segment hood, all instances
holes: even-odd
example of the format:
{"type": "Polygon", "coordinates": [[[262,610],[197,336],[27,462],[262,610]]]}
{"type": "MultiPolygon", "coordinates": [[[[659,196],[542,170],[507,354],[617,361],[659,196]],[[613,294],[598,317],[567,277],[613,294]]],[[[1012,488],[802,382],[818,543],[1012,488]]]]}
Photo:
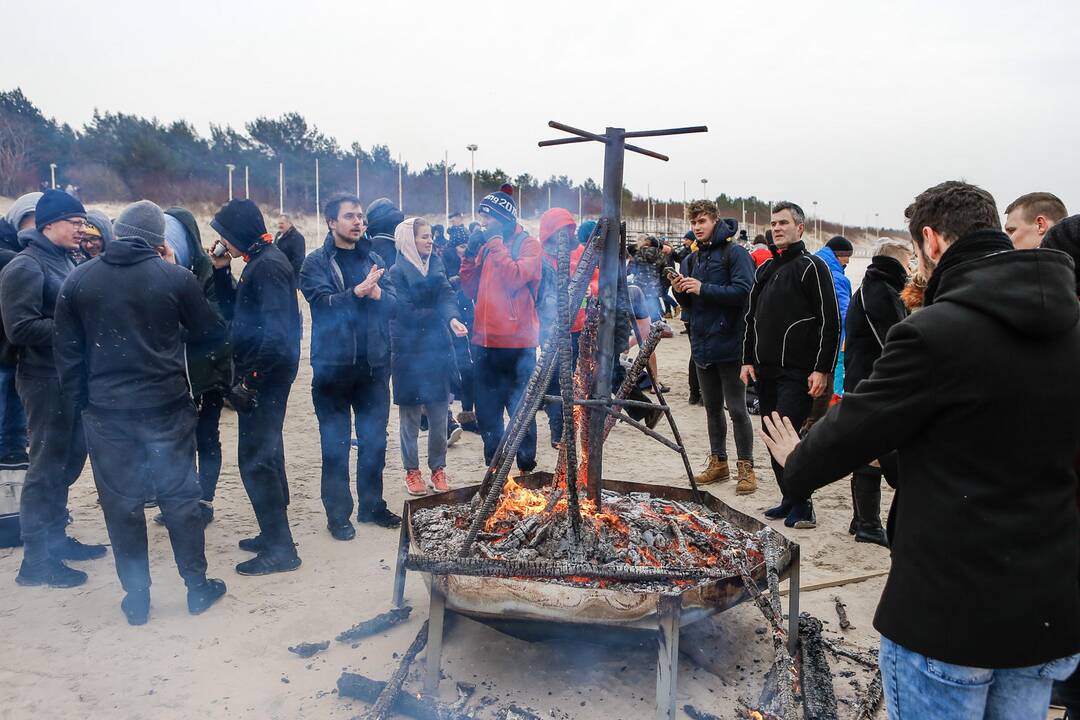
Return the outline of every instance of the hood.
{"type": "Polygon", "coordinates": [[[718,246],[722,245],[724,241],[728,240],[734,236],[738,230],[738,222],[731,218],[723,218],[718,220],[711,236],[707,243],[698,243],[700,248],[704,245],[718,246]]]}
{"type": "Polygon", "coordinates": [[[815,255],[825,261],[833,273],[845,274],[845,268],[840,262],[832,249],[828,247],[822,247],[815,255]]]}
{"type": "Polygon", "coordinates": [[[1077,294],[1080,295],[1080,215],[1073,215],[1055,224],[1045,235],[1042,246],[1043,248],[1061,251],[1069,255],[1072,259],[1077,269],[1077,294]]]}
{"type": "Polygon", "coordinates": [[[574,227],[576,223],[572,215],[567,209],[559,207],[551,208],[544,212],[540,219],[539,234],[539,239],[542,245],[547,243],[548,239],[560,229],[567,226],[574,227]]]}
{"type": "Polygon", "coordinates": [[[403,259],[415,267],[422,276],[427,276],[431,257],[424,259],[420,256],[415,242],[414,225],[418,218],[410,217],[397,225],[394,238],[399,260],[403,259]]]}
{"type": "Polygon", "coordinates": [[[43,192],[31,192],[21,196],[14,201],[6,213],[5,218],[17,231],[20,223],[27,215],[35,212],[37,202],[42,196],[43,192]]]}
{"type": "Polygon", "coordinates": [[[1075,293],[1075,275],[1072,261],[1066,254],[1052,250],[1037,249],[1033,250],[1005,250],[967,261],[951,268],[940,279],[933,304],[951,302],[979,311],[1000,321],[1022,335],[1037,338],[1050,338],[1069,332],[1080,319],[1080,304],[1075,293]]]}
{"type": "Polygon", "coordinates": [[[196,246],[202,248],[201,234],[193,214],[184,208],[178,207],[171,207],[163,211],[167,216],[171,216],[182,224],[187,233],[189,240],[193,241],[196,246]]]}
{"type": "Polygon", "coordinates": [[[377,199],[370,204],[365,212],[369,235],[385,235],[393,237],[397,227],[405,218],[401,210],[396,207],[390,199],[384,197],[377,199]]]}
{"type": "Polygon", "coordinates": [[[115,233],[112,223],[106,214],[100,210],[95,209],[87,211],[86,221],[95,227],[101,233],[103,248],[115,240],[115,233]]]}
{"type": "Polygon", "coordinates": [[[20,246],[24,249],[32,244],[37,247],[47,252],[53,253],[58,256],[69,257],[70,255],[68,251],[54,244],[42,233],[35,228],[28,228],[18,233],[18,241],[20,246]]]}
{"type": "Polygon", "coordinates": [[[22,249],[18,238],[18,233],[15,227],[4,218],[0,218],[0,249],[5,249],[17,253],[22,249]]]}
{"type": "Polygon", "coordinates": [[[100,256],[103,262],[113,265],[131,265],[153,259],[161,258],[158,252],[146,240],[136,237],[117,238],[106,247],[100,256]]]}
{"type": "Polygon", "coordinates": [[[905,287],[908,277],[907,270],[899,261],[894,258],[883,255],[879,255],[872,258],[866,272],[866,276],[878,279],[888,284],[898,292],[905,287]]]}

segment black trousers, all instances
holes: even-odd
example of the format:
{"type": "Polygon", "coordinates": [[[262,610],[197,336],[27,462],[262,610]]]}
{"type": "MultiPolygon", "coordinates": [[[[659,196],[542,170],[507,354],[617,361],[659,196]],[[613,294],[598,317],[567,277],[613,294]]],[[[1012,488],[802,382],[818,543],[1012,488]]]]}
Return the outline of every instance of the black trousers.
{"type": "MultiPolygon", "coordinates": [[[[700,398],[701,395],[699,378],[696,364],[691,356],[688,365],[688,374],[689,396],[700,398]]],[[[688,319],[686,325],[688,341],[691,337],[691,332],[688,319]]]]}
{"type": "Polygon", "coordinates": [[[206,567],[203,519],[198,507],[200,492],[195,467],[197,413],[193,405],[186,399],[175,407],[136,413],[122,413],[96,409],[87,410],[83,415],[90,458],[120,582],[126,592],[146,590],[151,586],[144,505],[147,498],[156,497],[165,521],[178,571],[188,587],[205,581],[206,567]]]}
{"type": "Polygon", "coordinates": [[[47,560],[49,540],[64,535],[69,488],[79,476],[85,464],[87,453],[81,418],[62,399],[58,378],[29,377],[17,372],[16,381],[17,389],[27,415],[30,446],[30,461],[20,502],[21,535],[25,548],[24,560],[29,564],[47,560]]]}
{"type": "Polygon", "coordinates": [[[474,367],[469,338],[455,338],[453,340],[453,346],[460,380],[460,384],[454,388],[455,397],[461,402],[462,412],[473,412],[475,405],[475,378],[474,367]]]}
{"type": "Polygon", "coordinates": [[[294,551],[291,532],[288,525],[287,509],[289,498],[282,433],[288,398],[296,371],[294,367],[291,372],[278,377],[264,379],[257,393],[257,406],[250,411],[238,413],[238,462],[241,478],[257,519],[261,534],[271,550],[290,554],[294,551]]]}
{"type": "Polygon", "coordinates": [[[201,491],[201,499],[207,502],[212,502],[215,496],[222,462],[222,452],[219,427],[224,401],[222,391],[212,390],[200,395],[196,431],[198,478],[201,491]]]}
{"type": "Polygon", "coordinates": [[[354,427],[358,441],[356,471],[356,505],[359,516],[383,510],[387,507],[383,497],[383,476],[387,443],[387,429],[390,405],[389,372],[387,368],[371,369],[364,365],[354,366],[313,366],[312,397],[319,424],[322,457],[321,496],[330,525],[350,519],[354,505],[350,489],[349,466],[350,441],[354,427]]]}
{"type": "MultiPolygon", "coordinates": [[[[791,420],[792,425],[798,430],[810,415],[813,400],[808,393],[808,378],[810,371],[780,368],[756,367],[757,381],[756,385],[760,404],[760,414],[763,419],[774,411],[791,420]]],[[[770,457],[777,482],[786,500],[786,492],[783,480],[783,467],[770,457]]]]}
{"type": "MultiPolygon", "coordinates": [[[[476,409],[478,423],[483,441],[485,463],[490,466],[504,432],[504,412],[512,416],[520,400],[536,362],[535,348],[488,348],[473,346],[476,376],[476,409]]],[[[516,456],[518,469],[528,472],[535,468],[537,432],[535,416],[530,422],[516,456]]]]}

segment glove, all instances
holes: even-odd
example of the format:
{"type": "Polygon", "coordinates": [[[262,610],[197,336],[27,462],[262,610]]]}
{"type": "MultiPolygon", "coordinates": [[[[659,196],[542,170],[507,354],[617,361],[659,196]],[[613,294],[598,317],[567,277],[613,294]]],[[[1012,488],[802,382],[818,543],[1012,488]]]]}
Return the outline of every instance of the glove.
{"type": "Polygon", "coordinates": [[[254,389],[248,387],[243,381],[235,385],[230,391],[229,398],[233,406],[237,412],[245,413],[249,412],[258,406],[257,393],[254,389]]]}
{"type": "Polygon", "coordinates": [[[488,235],[484,229],[479,227],[474,230],[470,236],[466,248],[465,257],[475,257],[488,239],[488,235]]]}

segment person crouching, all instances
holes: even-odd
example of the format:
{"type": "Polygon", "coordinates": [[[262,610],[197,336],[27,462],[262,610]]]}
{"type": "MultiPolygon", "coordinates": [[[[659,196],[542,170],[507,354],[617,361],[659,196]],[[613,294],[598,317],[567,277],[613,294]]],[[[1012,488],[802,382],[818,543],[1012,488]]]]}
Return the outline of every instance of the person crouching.
{"type": "MultiPolygon", "coordinates": [[[[395,233],[397,260],[389,272],[390,282],[395,289],[397,301],[392,312],[390,327],[394,403],[399,406],[400,443],[407,490],[412,495],[426,495],[427,489],[420,472],[417,440],[422,413],[433,419],[446,417],[450,391],[456,370],[451,335],[465,338],[468,329],[460,322],[454,295],[438,257],[432,254],[433,242],[431,226],[422,218],[408,218],[397,226],[395,233]]],[[[428,432],[428,464],[431,474],[431,484],[438,493],[451,489],[445,471],[447,439],[447,426],[440,422],[430,422],[428,432]]]]}

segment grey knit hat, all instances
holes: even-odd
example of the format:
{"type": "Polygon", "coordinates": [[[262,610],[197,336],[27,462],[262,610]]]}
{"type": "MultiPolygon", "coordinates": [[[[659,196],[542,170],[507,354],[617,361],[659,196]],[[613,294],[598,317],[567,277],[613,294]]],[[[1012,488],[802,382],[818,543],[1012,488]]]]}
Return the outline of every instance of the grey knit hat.
{"type": "Polygon", "coordinates": [[[18,229],[18,226],[27,215],[35,212],[36,204],[43,194],[42,192],[32,192],[23,195],[16,199],[8,210],[5,218],[14,228],[18,229]]]}
{"type": "Polygon", "coordinates": [[[165,222],[163,210],[154,203],[148,200],[141,200],[126,207],[120,214],[114,223],[114,229],[117,238],[141,238],[152,246],[162,246],[165,242],[165,222]]]}

